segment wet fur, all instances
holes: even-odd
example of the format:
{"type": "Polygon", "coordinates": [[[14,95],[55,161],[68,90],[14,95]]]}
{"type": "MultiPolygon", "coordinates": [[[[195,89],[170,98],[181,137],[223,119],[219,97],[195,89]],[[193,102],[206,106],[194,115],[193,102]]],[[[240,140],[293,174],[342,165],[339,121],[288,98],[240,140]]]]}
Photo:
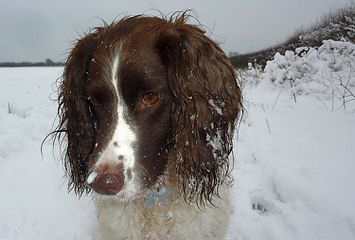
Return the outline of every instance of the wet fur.
{"type": "MultiPolygon", "coordinates": [[[[53,133],[57,139],[64,139],[64,163],[69,181],[69,189],[73,189],[78,195],[92,191],[86,183],[90,167],[95,161],[95,144],[100,137],[97,132],[97,117],[85,95],[85,84],[95,69],[88,72],[88,67],[93,57],[92,53],[94,48],[97,71],[102,77],[106,76],[111,63],[110,60],[117,49],[115,47],[118,41],[122,43],[121,52],[131,57],[136,46],[143,44],[151,51],[141,51],[138,62],[145,58],[149,59],[152,52],[160,57],[156,61],[162,64],[164,73],[171,96],[169,114],[166,116],[170,122],[166,129],[167,140],[160,143],[162,155],[157,169],[148,174],[155,177],[146,186],[153,186],[162,174],[168,172],[177,205],[169,206],[162,211],[167,215],[172,208],[177,209],[173,214],[191,214],[187,219],[202,219],[195,227],[211,226],[211,234],[218,225],[209,214],[215,215],[223,224],[223,233],[228,221],[228,197],[226,187],[231,180],[230,172],[231,168],[230,156],[233,146],[233,133],[242,108],[242,99],[240,90],[237,84],[235,72],[228,58],[216,43],[206,36],[204,30],[198,25],[187,24],[189,17],[187,12],[173,14],[170,18],[139,16],[128,17],[108,25],[96,28],[81,39],[77,41],[66,62],[62,81],[59,90],[59,125],[53,133]],[[214,141],[219,147],[212,146],[214,141]],[[170,167],[172,171],[165,171],[170,167]],[[204,211],[199,208],[208,209],[204,211]]],[[[146,210],[142,210],[138,200],[131,203],[115,203],[110,200],[99,200],[97,204],[99,213],[107,211],[100,218],[106,217],[110,204],[117,204],[117,211],[128,217],[139,218],[146,210]]],[[[181,226],[171,234],[183,234],[185,217],[173,224],[181,226]]],[[[206,233],[195,239],[215,239],[206,233]]],[[[115,117],[108,115],[105,119],[109,122],[115,117]]],[[[138,237],[142,229],[135,225],[138,237]]],[[[216,232],[216,240],[224,235],[216,232]]],[[[102,96],[101,101],[105,102],[109,96],[102,96]]],[[[106,220],[99,222],[104,229],[106,220]]]]}

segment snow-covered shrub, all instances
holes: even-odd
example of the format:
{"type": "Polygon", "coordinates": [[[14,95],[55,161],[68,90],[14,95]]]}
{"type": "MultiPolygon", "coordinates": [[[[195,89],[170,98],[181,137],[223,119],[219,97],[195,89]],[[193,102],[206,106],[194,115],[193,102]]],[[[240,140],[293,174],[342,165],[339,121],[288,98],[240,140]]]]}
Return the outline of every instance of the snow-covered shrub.
{"type": "Polygon", "coordinates": [[[331,109],[334,110],[339,107],[339,102],[341,107],[346,108],[346,105],[355,104],[355,44],[348,42],[326,40],[318,49],[305,47],[296,49],[295,52],[291,51],[286,51],[284,55],[277,53],[272,60],[268,61],[260,77],[261,81],[271,81],[274,85],[282,87],[289,90],[292,96],[296,99],[296,95],[304,95],[313,94],[322,101],[331,99],[332,103],[331,109]]]}
{"type": "Polygon", "coordinates": [[[284,55],[276,53],[272,60],[268,61],[264,69],[256,68],[250,65],[247,70],[238,72],[241,77],[243,85],[247,83],[254,86],[260,82],[270,82],[277,87],[282,87],[285,91],[289,91],[291,97],[296,101],[297,96],[311,94],[321,101],[325,108],[333,111],[342,108],[351,107],[355,110],[355,44],[348,42],[329,40],[325,40],[319,48],[304,47],[300,47],[293,51],[287,50],[284,55]]]}
{"type": "Polygon", "coordinates": [[[262,69],[260,65],[253,65],[252,63],[248,63],[248,68],[244,70],[237,70],[237,77],[239,85],[242,88],[242,90],[245,85],[245,84],[249,84],[256,85],[260,82],[260,74],[262,73],[262,69]]]}

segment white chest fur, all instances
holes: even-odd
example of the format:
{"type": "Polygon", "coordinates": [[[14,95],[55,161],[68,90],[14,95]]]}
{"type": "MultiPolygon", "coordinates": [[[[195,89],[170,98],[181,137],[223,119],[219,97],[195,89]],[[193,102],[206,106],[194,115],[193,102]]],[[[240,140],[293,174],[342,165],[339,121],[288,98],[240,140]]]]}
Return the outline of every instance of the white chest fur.
{"type": "Polygon", "coordinates": [[[182,200],[176,200],[172,203],[165,206],[155,205],[149,208],[144,207],[144,202],[140,201],[129,203],[123,203],[116,200],[108,199],[95,199],[98,213],[98,227],[102,240],[124,240],[128,239],[137,240],[161,240],[168,239],[179,240],[195,239],[193,240],[211,239],[221,240],[224,236],[228,225],[228,221],[230,213],[228,198],[228,194],[226,189],[220,189],[221,198],[214,198],[215,207],[211,206],[201,209],[194,205],[188,205],[182,200]]]}

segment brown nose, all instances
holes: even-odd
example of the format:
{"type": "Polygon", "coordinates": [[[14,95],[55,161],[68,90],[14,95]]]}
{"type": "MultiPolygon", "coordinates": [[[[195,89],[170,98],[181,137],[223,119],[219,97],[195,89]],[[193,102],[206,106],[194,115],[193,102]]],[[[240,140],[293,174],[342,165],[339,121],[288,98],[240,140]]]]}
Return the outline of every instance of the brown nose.
{"type": "Polygon", "coordinates": [[[108,164],[99,164],[93,171],[89,176],[87,180],[87,182],[92,189],[96,192],[100,194],[109,195],[113,195],[118,193],[122,188],[124,184],[123,164],[114,165],[108,164]]]}

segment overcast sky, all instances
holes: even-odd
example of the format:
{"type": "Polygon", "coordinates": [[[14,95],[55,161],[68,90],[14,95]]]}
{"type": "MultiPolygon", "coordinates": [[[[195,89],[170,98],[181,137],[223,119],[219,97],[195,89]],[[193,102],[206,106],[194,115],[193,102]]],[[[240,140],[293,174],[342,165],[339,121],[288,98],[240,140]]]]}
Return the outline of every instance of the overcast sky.
{"type": "Polygon", "coordinates": [[[157,15],[156,9],[166,13],[178,10],[191,9],[195,10],[199,19],[212,33],[211,37],[218,42],[226,52],[235,51],[242,53],[258,50],[281,42],[294,32],[304,26],[312,24],[324,14],[330,11],[350,4],[351,0],[216,0],[212,1],[204,0],[182,0],[178,1],[156,0],[41,0],[0,0],[0,23],[1,27],[0,44],[0,61],[42,61],[47,58],[55,60],[64,60],[73,40],[77,38],[81,32],[100,24],[99,17],[108,22],[126,15],[141,14],[157,15]]]}

